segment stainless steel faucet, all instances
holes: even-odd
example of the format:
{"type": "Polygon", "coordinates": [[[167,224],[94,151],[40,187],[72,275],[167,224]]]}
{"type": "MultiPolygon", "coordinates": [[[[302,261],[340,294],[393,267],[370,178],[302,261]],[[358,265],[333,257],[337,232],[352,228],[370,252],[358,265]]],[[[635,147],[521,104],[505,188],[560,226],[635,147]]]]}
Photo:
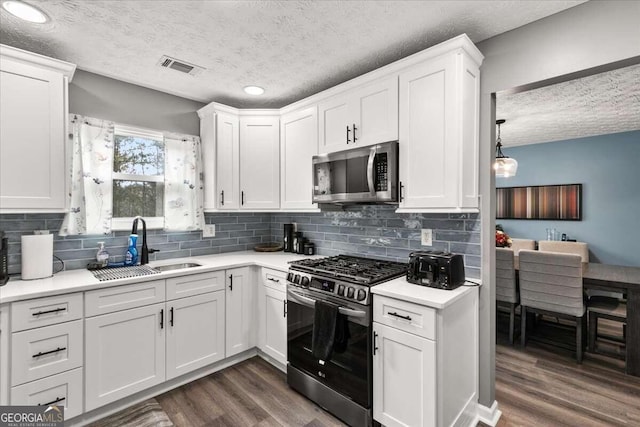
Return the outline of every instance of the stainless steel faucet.
{"type": "Polygon", "coordinates": [[[149,260],[149,253],[160,252],[156,249],[149,249],[147,246],[147,240],[146,223],[141,216],[136,216],[133,221],[132,229],[131,234],[137,234],[138,221],[142,221],[143,232],[142,241],[142,245],[140,257],[140,265],[148,264],[149,260]]]}

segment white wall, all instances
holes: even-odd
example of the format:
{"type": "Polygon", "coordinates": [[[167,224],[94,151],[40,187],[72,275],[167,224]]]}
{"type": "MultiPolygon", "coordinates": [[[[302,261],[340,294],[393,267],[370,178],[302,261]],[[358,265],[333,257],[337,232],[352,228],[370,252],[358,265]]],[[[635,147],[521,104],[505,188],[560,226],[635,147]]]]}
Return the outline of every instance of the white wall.
{"type": "Polygon", "coordinates": [[[640,60],[640,1],[589,1],[573,8],[495,37],[478,44],[485,57],[481,70],[481,82],[480,135],[482,214],[482,280],[486,285],[481,288],[480,307],[480,403],[489,407],[495,399],[495,268],[494,251],[495,203],[495,181],[491,168],[495,147],[495,101],[493,93],[530,84],[635,57],[640,60]]]}
{"type": "Polygon", "coordinates": [[[121,81],[81,70],[77,70],[69,87],[69,112],[73,113],[156,130],[169,131],[194,135],[199,135],[200,122],[196,111],[204,106],[205,104],[121,81]]]}

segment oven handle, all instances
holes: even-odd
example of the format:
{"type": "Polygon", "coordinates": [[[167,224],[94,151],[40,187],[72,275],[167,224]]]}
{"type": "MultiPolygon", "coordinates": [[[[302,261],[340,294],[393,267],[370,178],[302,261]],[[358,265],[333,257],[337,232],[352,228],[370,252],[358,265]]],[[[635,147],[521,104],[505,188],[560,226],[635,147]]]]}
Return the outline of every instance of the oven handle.
{"type": "Polygon", "coordinates": [[[369,191],[372,196],[376,195],[374,179],[374,164],[376,152],[376,147],[370,149],[370,152],[368,160],[367,169],[367,179],[368,183],[369,191]]]}
{"type": "MultiPolygon", "coordinates": [[[[311,298],[306,297],[290,291],[287,291],[287,298],[292,300],[303,305],[313,308],[315,307],[316,300],[311,298]]],[[[354,310],[342,307],[339,307],[338,310],[339,313],[346,316],[357,317],[366,317],[366,312],[358,310],[354,310]]]]}

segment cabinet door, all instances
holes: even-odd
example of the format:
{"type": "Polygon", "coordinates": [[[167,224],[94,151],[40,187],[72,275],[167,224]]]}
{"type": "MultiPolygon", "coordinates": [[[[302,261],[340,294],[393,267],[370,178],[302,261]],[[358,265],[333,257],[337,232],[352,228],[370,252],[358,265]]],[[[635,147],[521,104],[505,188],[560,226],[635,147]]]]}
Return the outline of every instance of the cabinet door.
{"type": "Polygon", "coordinates": [[[455,102],[455,55],[445,55],[415,66],[400,74],[399,106],[400,180],[403,186],[400,208],[446,208],[457,207],[459,190],[459,160],[461,155],[458,144],[458,132],[455,102]]]}
{"type": "Polygon", "coordinates": [[[85,319],[85,350],[86,412],[161,383],[165,380],[165,330],[167,317],[164,303],[162,303],[85,319]]]}
{"type": "Polygon", "coordinates": [[[239,132],[239,118],[230,114],[217,112],[216,115],[216,167],[217,207],[220,209],[238,209],[240,205],[239,180],[240,157],[239,132]]]}
{"type": "Polygon", "coordinates": [[[241,208],[248,209],[278,209],[280,202],[280,184],[279,117],[243,117],[240,121],[240,192],[240,200],[241,208]]]}
{"type": "Polygon", "coordinates": [[[375,351],[373,365],[374,419],[387,427],[398,426],[411,427],[436,426],[436,345],[433,341],[374,322],[373,326],[375,351]]]}
{"type": "Polygon", "coordinates": [[[234,269],[226,270],[227,275],[226,282],[226,339],[225,352],[227,357],[237,354],[254,346],[255,342],[254,329],[252,324],[255,311],[255,300],[253,294],[254,287],[252,271],[250,267],[243,267],[234,269]]]}
{"type": "Polygon", "coordinates": [[[284,365],[287,361],[286,293],[264,286],[261,287],[260,316],[259,324],[260,332],[260,341],[259,346],[262,351],[284,365]]]}
{"type": "Polygon", "coordinates": [[[61,73],[24,64],[2,57],[0,64],[0,153],[0,208],[5,209],[15,209],[45,211],[62,211],[65,207],[65,166],[66,90],[67,80],[61,73]]]}
{"type": "Polygon", "coordinates": [[[350,126],[356,125],[356,129],[353,135],[356,145],[363,146],[398,140],[398,77],[395,76],[369,84],[357,90],[353,99],[354,119],[350,126]]]}
{"type": "Polygon", "coordinates": [[[281,124],[281,209],[310,209],[318,207],[312,201],[313,172],[312,163],[312,157],[318,153],[318,131],[317,106],[288,114],[282,117],[281,124]]]}
{"type": "Polygon", "coordinates": [[[225,335],[225,291],[219,291],[176,300],[167,303],[167,311],[166,372],[168,380],[223,359],[224,355],[225,335]]]}
{"type": "Polygon", "coordinates": [[[350,95],[345,93],[332,97],[318,104],[319,126],[319,145],[318,149],[321,154],[347,149],[353,146],[353,138],[351,126],[353,119],[353,113],[350,106],[350,95]]]}

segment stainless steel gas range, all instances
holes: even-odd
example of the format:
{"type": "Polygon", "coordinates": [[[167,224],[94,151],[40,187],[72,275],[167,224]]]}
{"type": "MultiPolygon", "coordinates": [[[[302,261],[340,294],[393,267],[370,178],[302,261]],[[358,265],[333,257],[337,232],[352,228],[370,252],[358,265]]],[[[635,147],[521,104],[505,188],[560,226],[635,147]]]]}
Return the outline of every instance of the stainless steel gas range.
{"type": "Polygon", "coordinates": [[[372,422],[372,299],[370,287],[388,280],[405,275],[407,271],[407,264],[360,257],[340,255],[333,257],[295,261],[290,264],[287,280],[287,326],[288,348],[287,380],[290,386],[336,416],[352,426],[369,426],[372,422]],[[312,350],[317,301],[337,306],[338,320],[343,327],[341,345],[336,344],[328,360],[317,359],[312,350]]]}

